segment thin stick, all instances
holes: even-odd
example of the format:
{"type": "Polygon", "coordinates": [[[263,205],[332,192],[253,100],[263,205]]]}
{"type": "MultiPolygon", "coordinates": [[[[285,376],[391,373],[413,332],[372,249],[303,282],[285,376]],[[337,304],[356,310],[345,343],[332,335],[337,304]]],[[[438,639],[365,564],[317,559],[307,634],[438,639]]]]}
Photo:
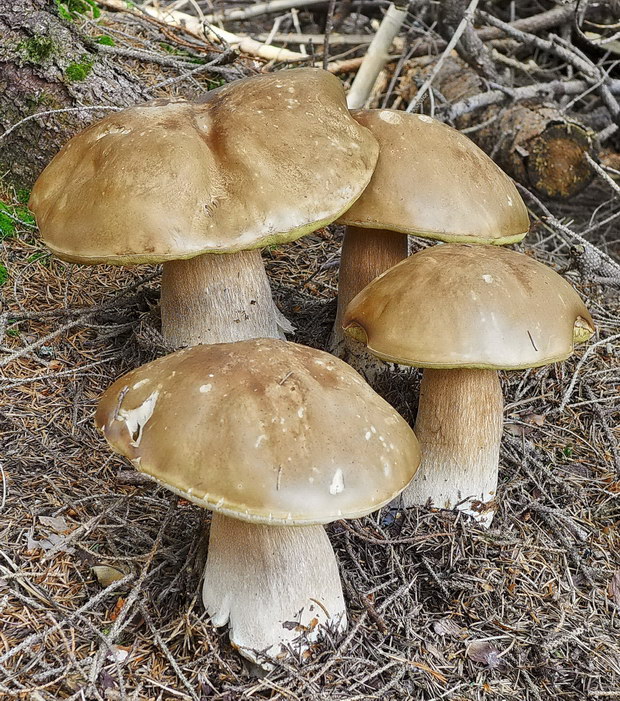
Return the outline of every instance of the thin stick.
{"type": "Polygon", "coordinates": [[[325,28],[325,35],[323,59],[323,64],[322,66],[324,70],[328,70],[327,69],[329,58],[329,39],[331,32],[333,28],[333,16],[335,8],[335,0],[330,0],[328,8],[326,25],[325,28]]]}
{"type": "Polygon", "coordinates": [[[145,14],[158,20],[163,21],[172,26],[184,28],[197,35],[217,44],[224,44],[239,51],[239,52],[272,61],[292,62],[307,61],[308,57],[300,53],[262,43],[250,38],[237,35],[222,29],[213,27],[201,22],[197,17],[178,11],[168,11],[150,7],[143,7],[141,12],[129,10],[123,0],[100,0],[99,4],[110,9],[127,12],[139,16],[145,14]]]}
{"type": "Polygon", "coordinates": [[[602,339],[588,347],[579,361],[576,367],[568,387],[563,397],[560,405],[558,409],[558,413],[562,413],[571,397],[575,388],[581,369],[588,358],[593,351],[600,346],[620,339],[620,334],[619,334],[602,339]]]}
{"type": "Polygon", "coordinates": [[[24,123],[36,118],[41,117],[48,116],[52,114],[74,112],[100,110],[120,111],[122,108],[117,106],[101,105],[96,106],[89,106],[69,108],[62,108],[38,112],[30,115],[18,121],[0,135],[0,142],[17,128],[24,123]]]}
{"type": "Polygon", "coordinates": [[[471,0],[454,34],[440,57],[436,63],[429,77],[425,82],[417,93],[415,98],[407,107],[406,112],[412,112],[419,104],[439,72],[445,60],[456,45],[471,20],[479,0],[471,0]]]}
{"type": "Polygon", "coordinates": [[[608,184],[615,194],[616,196],[620,196],[620,187],[590,155],[586,151],[585,156],[587,161],[591,168],[608,184]]]}
{"type": "MultiPolygon", "coordinates": [[[[276,41],[284,43],[303,44],[312,43],[316,45],[323,45],[327,36],[323,34],[289,33],[276,33],[272,36],[268,33],[261,33],[254,35],[257,40],[269,43],[268,37],[271,36],[271,41],[276,41]]],[[[329,43],[333,45],[339,45],[360,46],[369,45],[374,38],[374,34],[346,34],[330,32],[329,39],[329,43]]],[[[402,51],[405,47],[405,43],[401,37],[395,37],[393,43],[394,51],[402,51]]]]}
{"type": "MultiPolygon", "coordinates": [[[[502,90],[490,90],[462,100],[451,105],[445,113],[445,119],[453,120],[463,115],[481,108],[508,100],[513,101],[531,99],[537,97],[547,97],[547,98],[579,94],[588,89],[588,85],[585,81],[575,80],[564,81],[556,80],[545,83],[540,83],[502,90]]],[[[620,94],[620,80],[610,80],[608,87],[612,94],[620,94]]]]}
{"type": "Polygon", "coordinates": [[[215,14],[206,15],[204,18],[207,22],[219,22],[243,20],[267,14],[274,13],[300,7],[307,7],[319,4],[324,4],[326,0],[269,0],[266,2],[258,3],[249,7],[241,9],[232,9],[215,14]]]}

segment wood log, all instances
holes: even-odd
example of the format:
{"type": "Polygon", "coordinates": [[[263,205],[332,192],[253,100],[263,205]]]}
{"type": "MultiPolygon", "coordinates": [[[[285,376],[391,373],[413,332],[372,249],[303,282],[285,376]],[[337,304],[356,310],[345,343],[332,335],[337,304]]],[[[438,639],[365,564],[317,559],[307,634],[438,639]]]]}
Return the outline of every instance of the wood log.
{"type": "MultiPolygon", "coordinates": [[[[469,136],[484,150],[509,174],[520,183],[544,196],[565,199],[573,196],[585,188],[595,176],[586,159],[586,153],[595,158],[597,148],[594,134],[576,119],[563,114],[553,105],[544,103],[539,100],[529,100],[507,105],[492,105],[473,116],[469,114],[457,118],[456,127],[463,128],[487,122],[486,126],[471,132],[469,136]]],[[[435,87],[451,104],[486,91],[479,76],[464,63],[453,57],[445,62],[434,83],[435,87]]]]}

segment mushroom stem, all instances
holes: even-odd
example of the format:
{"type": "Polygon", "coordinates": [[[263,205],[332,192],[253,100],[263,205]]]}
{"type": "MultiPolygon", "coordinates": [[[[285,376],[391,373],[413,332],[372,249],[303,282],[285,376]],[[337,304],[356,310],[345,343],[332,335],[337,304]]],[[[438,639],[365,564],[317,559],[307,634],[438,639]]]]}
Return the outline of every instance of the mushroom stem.
{"type": "Polygon", "coordinates": [[[337,313],[330,342],[330,349],[333,354],[345,360],[364,375],[363,368],[369,363],[376,365],[381,362],[371,358],[359,342],[345,335],[342,328],[342,319],[348,303],[372,280],[407,257],[408,253],[408,240],[406,235],[388,230],[346,226],[342,247],[338,286],[338,302],[337,313]]]}
{"type": "Polygon", "coordinates": [[[421,385],[418,414],[414,430],[420,442],[422,457],[420,468],[402,495],[404,506],[423,505],[430,499],[433,507],[463,510],[482,525],[489,527],[494,514],[503,413],[503,398],[497,372],[493,370],[469,369],[425,369],[421,385]]]}
{"type": "Polygon", "coordinates": [[[278,311],[273,301],[269,284],[259,250],[251,250],[228,254],[207,254],[184,260],[164,262],[161,295],[162,332],[166,341],[175,348],[194,345],[231,342],[260,337],[280,337],[277,320],[278,311]]]}
{"type": "Polygon", "coordinates": [[[325,627],[340,631],[346,629],[346,612],[336,559],[323,526],[271,526],[244,522],[213,512],[208,556],[204,574],[203,601],[213,625],[217,627],[229,624],[230,641],[242,655],[263,666],[267,666],[259,653],[275,659],[291,648],[297,653],[307,650],[325,627]]]}
{"type": "MultiPolygon", "coordinates": [[[[346,627],[346,610],[335,556],[323,526],[293,527],[278,527],[240,521],[213,512],[203,586],[203,602],[216,628],[228,624],[230,641],[242,655],[263,667],[268,666],[257,651],[274,658],[290,647],[299,652],[307,649],[326,625],[342,632],[346,627]]],[[[170,261],[164,264],[161,296],[163,338],[175,347],[240,341],[258,337],[279,338],[278,316],[259,250],[223,255],[208,254],[187,260],[170,261]]]]}

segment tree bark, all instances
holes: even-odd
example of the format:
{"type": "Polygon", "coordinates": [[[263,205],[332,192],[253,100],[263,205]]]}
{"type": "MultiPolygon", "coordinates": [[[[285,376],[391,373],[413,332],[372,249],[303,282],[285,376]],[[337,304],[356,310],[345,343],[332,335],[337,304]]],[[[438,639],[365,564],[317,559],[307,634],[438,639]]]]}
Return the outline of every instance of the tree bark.
{"type": "Polygon", "coordinates": [[[126,107],[147,98],[139,81],[96,52],[93,43],[78,30],[79,16],[76,22],[60,17],[58,6],[51,0],[13,0],[0,3],[0,176],[17,187],[29,187],[44,167],[64,143],[79,130],[108,113],[103,110],[85,110],[52,113],[23,122],[2,138],[3,134],[23,119],[35,114],[54,110],[94,105],[126,107]]]}

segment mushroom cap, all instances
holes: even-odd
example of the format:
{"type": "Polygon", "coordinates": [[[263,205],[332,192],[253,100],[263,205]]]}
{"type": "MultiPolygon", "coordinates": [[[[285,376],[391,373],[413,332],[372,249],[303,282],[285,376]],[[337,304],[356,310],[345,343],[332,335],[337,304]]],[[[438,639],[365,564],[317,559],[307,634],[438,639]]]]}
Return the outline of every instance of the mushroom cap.
{"type": "Polygon", "coordinates": [[[593,321],[583,302],[570,284],[550,268],[524,254],[500,247],[445,244],[432,247],[411,256],[371,282],[350,303],[342,320],[346,333],[366,344],[370,352],[385,360],[418,367],[447,368],[520,369],[539,366],[563,360],[572,353],[574,343],[587,340],[594,331],[593,321]]]}
{"type": "Polygon", "coordinates": [[[197,346],[179,351],[138,368],[119,379],[104,394],[97,409],[96,423],[113,449],[131,460],[135,466],[174,492],[202,506],[242,520],[276,525],[315,524],[362,516],[385,505],[409,483],[420,461],[416,436],[401,416],[369,386],[349,365],[324,352],[276,339],[256,339],[234,343],[197,346]]]}
{"type": "Polygon", "coordinates": [[[448,242],[508,244],[520,241],[530,228],[527,210],[512,180],[479,148],[468,138],[456,130],[427,116],[383,109],[352,111],[353,118],[370,130],[379,142],[380,154],[375,171],[363,195],[339,219],[340,223],[365,228],[384,229],[448,242]]]}
{"type": "Polygon", "coordinates": [[[243,79],[210,92],[201,103],[159,100],[114,113],[76,135],[60,150],[35,183],[30,201],[46,245],[59,257],[72,262],[130,264],[189,258],[201,254],[235,252],[294,240],[336,219],[360,194],[369,181],[378,156],[378,146],[373,136],[349,116],[342,84],[336,77],[321,69],[303,68],[243,79]]]}

